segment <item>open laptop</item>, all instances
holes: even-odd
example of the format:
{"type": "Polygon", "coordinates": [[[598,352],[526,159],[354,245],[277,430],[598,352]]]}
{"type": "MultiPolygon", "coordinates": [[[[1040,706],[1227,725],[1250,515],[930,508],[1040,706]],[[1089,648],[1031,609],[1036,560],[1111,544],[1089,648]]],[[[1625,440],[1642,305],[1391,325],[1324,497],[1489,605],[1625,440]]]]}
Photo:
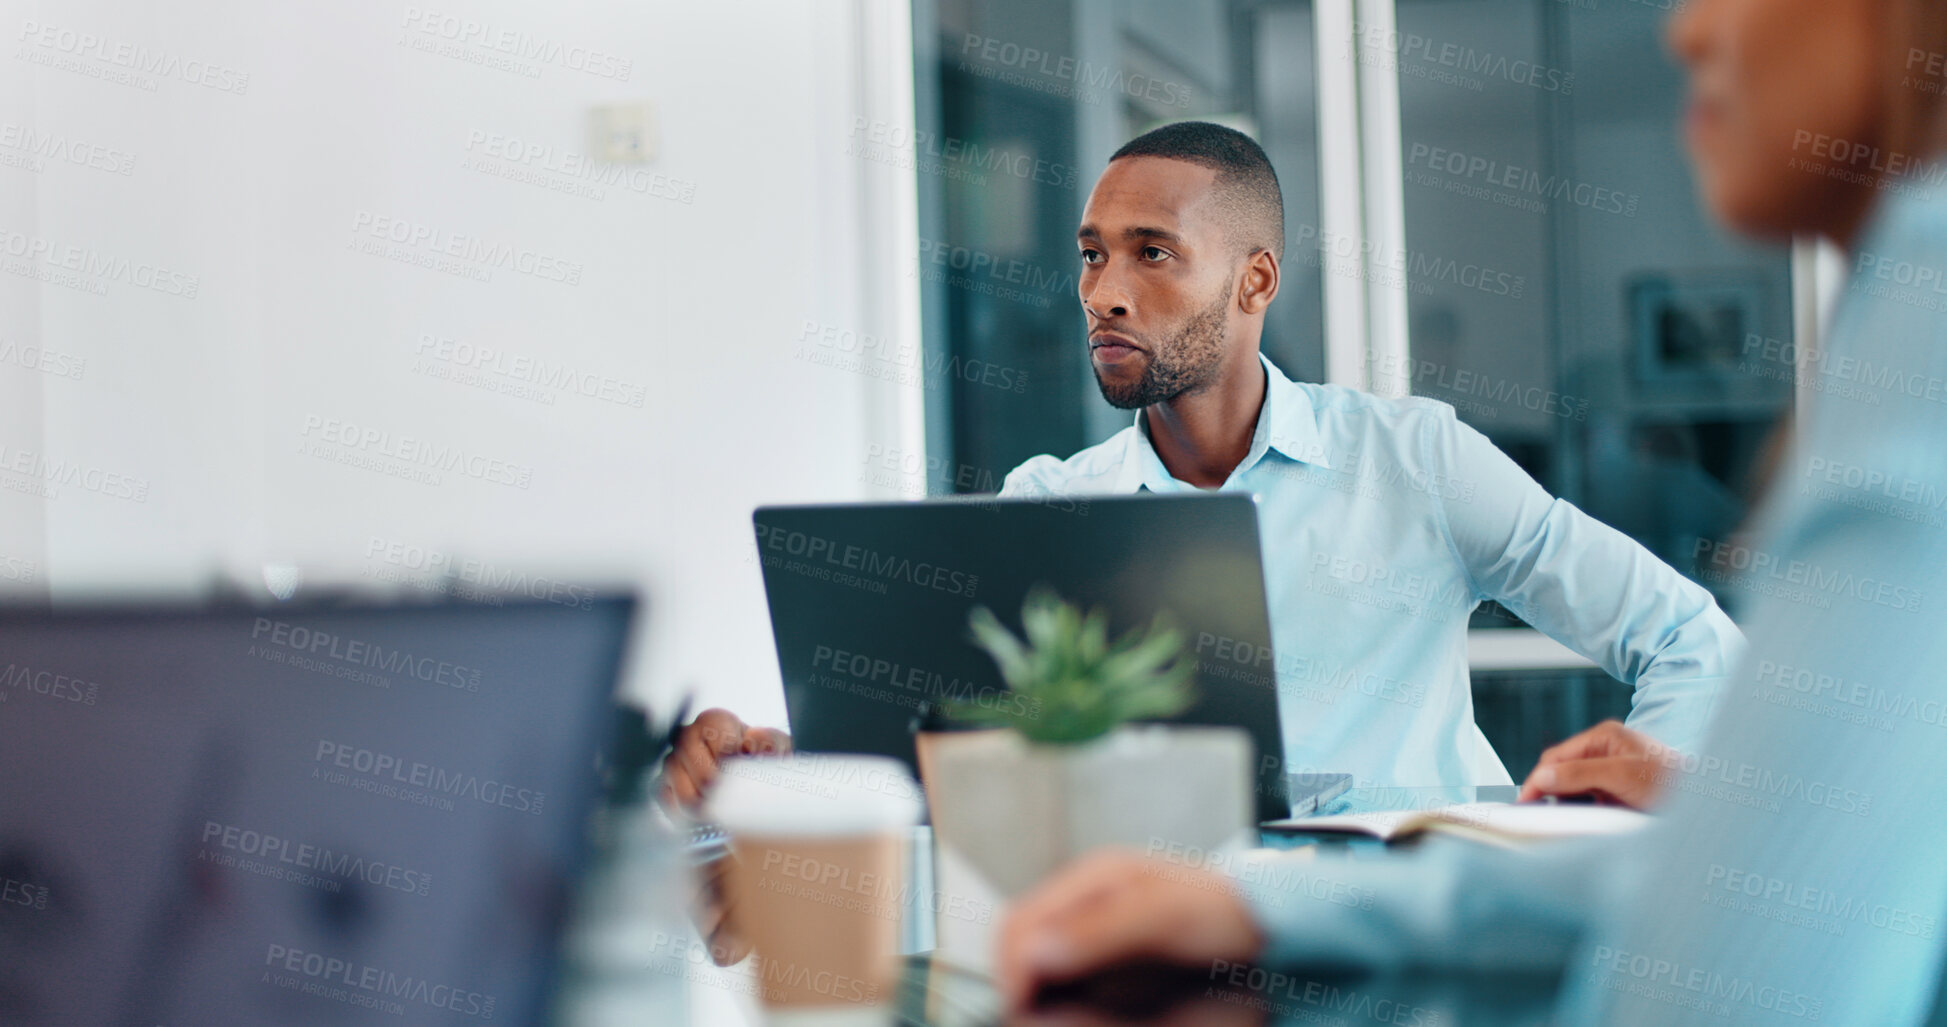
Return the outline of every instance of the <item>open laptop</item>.
{"type": "Polygon", "coordinates": [[[1112,637],[1167,612],[1198,659],[1197,703],[1170,722],[1243,727],[1256,748],[1258,819],[1271,821],[1300,813],[1350,781],[1343,775],[1285,776],[1276,683],[1269,669],[1270,637],[1254,498],[1241,494],[1064,497],[1009,500],[980,497],[907,502],[763,507],[753,517],[794,744],[807,751],[878,753],[915,763],[913,735],[923,719],[945,699],[977,699],[1005,688],[992,659],[969,640],[968,613],[983,604],[1018,633],[1022,601],[1033,586],[1047,585],[1068,601],[1109,611],[1112,637]]]}
{"type": "Polygon", "coordinates": [[[12,1026],[93,1023],[423,1024],[539,1022],[550,993],[559,923],[580,861],[634,599],[598,597],[583,608],[508,599],[505,604],[233,608],[136,607],[0,614],[0,898],[0,1021],[12,1026]]]}

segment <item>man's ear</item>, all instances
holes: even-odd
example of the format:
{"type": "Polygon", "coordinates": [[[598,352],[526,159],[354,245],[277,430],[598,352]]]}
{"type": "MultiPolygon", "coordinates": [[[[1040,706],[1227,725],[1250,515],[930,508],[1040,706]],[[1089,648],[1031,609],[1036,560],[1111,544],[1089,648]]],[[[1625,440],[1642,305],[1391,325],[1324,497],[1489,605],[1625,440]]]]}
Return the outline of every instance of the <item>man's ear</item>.
{"type": "Polygon", "coordinates": [[[1239,294],[1240,308],[1247,314],[1261,314],[1276,296],[1280,281],[1280,268],[1277,256],[1269,249],[1258,249],[1249,257],[1241,275],[1239,294]]]}

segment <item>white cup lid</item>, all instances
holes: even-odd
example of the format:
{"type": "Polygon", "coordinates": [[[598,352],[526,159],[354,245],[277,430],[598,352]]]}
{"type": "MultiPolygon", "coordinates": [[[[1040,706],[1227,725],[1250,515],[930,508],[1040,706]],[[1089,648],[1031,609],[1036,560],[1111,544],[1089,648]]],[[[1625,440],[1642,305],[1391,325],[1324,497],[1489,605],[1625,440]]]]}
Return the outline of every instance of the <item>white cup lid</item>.
{"type": "Polygon", "coordinates": [[[843,837],[909,827],[918,822],[922,805],[920,788],[902,762],[883,756],[823,754],[737,757],[726,762],[708,797],[705,814],[731,834],[843,837]]]}

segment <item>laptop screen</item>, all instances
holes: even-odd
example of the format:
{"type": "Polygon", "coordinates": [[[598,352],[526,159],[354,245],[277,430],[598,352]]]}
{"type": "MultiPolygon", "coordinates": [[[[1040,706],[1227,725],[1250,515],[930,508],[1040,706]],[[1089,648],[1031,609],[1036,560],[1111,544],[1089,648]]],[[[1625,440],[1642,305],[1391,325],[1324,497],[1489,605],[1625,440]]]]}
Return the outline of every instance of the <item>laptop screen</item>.
{"type": "Polygon", "coordinates": [[[1148,626],[1161,614],[1174,624],[1197,659],[1197,702],[1170,722],[1242,728],[1256,749],[1258,817],[1268,820],[1289,816],[1276,679],[1270,671],[1270,631],[1254,500],[1247,493],[1179,495],[936,499],[920,502],[771,506],[756,511],[754,526],[794,742],[803,751],[878,753],[918,766],[913,737],[931,711],[954,703],[997,706],[1023,701],[1008,692],[992,657],[972,643],[969,612],[982,604],[1018,632],[1023,598],[1041,586],[1086,609],[1104,610],[1114,635],[1148,626]],[[1240,668],[1232,653],[1264,654],[1264,659],[1240,668]]]}
{"type": "Polygon", "coordinates": [[[529,1021],[546,1002],[557,931],[577,866],[634,600],[616,597],[573,608],[547,603],[251,610],[104,610],[0,617],[0,1023],[15,1025],[96,1023],[441,1024],[529,1021]]]}

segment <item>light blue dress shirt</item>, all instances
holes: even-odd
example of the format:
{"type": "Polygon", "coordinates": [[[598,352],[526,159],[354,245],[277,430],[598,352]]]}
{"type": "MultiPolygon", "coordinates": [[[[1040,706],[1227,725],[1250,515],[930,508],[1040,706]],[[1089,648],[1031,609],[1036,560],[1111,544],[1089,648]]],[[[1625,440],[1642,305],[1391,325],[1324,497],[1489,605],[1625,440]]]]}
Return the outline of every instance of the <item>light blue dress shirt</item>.
{"type": "MultiPolygon", "coordinates": [[[[1475,726],[1466,651],[1468,614],[1490,598],[1636,689],[1628,724],[1680,749],[1693,748],[1743,639],[1709,594],[1627,537],[1549,494],[1481,434],[1456,420],[1450,405],[1428,399],[1387,399],[1343,387],[1295,383],[1261,357],[1268,385],[1250,449],[1220,490],[1255,493],[1287,767],[1291,771],[1350,773],[1358,786],[1507,784],[1508,774],[1475,726]]],[[[1065,460],[1035,456],[1007,476],[1001,495],[1175,492],[1194,488],[1172,477],[1153,448],[1141,413],[1132,427],[1065,460]]]]}
{"type": "Polygon", "coordinates": [[[1568,986],[1561,1021],[1575,1024],[1920,1023],[1935,1000],[1947,914],[1947,361],[1947,200],[1893,191],[1853,255],[1850,279],[1825,352],[1797,354],[1797,371],[1812,378],[1797,438],[1776,472],[1752,547],[1713,554],[1710,561],[1757,598],[1748,622],[1750,645],[1697,755],[1678,768],[1655,826],[1634,837],[1513,854],[1449,841],[1376,861],[1271,859],[1247,865],[1239,880],[1269,938],[1271,961],[1565,967],[1568,986]],[[1333,892],[1359,896],[1354,907],[1306,898],[1333,892]]]}

